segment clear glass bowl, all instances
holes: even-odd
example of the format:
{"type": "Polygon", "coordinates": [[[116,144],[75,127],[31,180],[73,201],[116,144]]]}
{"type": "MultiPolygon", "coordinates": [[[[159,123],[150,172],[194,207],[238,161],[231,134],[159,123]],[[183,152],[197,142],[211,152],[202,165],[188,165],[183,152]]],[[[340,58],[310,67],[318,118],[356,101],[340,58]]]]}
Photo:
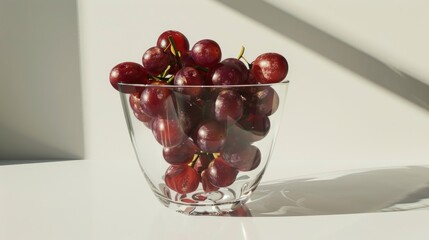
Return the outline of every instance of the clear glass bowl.
{"type": "Polygon", "coordinates": [[[232,211],[246,201],[259,184],[271,155],[282,118],[288,82],[273,84],[214,86],[139,85],[131,84],[119,84],[121,100],[130,135],[140,167],[155,196],[167,207],[188,215],[221,215],[232,211]]]}

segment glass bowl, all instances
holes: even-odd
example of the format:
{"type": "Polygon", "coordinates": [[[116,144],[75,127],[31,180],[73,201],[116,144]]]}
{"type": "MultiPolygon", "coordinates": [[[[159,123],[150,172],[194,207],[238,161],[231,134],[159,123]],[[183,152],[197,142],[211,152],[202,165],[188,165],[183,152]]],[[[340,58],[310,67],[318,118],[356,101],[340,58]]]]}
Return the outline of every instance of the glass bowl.
{"type": "Polygon", "coordinates": [[[259,184],[269,161],[283,113],[288,81],[274,84],[195,86],[184,86],[157,84],[146,85],[126,84],[118,84],[123,108],[129,132],[141,170],[156,197],[167,207],[179,212],[191,215],[221,215],[232,211],[246,201],[259,184]]]}

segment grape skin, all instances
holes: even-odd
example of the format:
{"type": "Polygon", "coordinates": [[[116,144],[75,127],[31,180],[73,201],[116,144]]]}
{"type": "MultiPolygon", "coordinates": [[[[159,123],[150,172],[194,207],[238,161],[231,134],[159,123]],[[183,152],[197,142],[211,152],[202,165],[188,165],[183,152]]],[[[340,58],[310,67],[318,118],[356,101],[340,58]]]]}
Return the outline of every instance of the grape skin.
{"type": "Polygon", "coordinates": [[[194,155],[197,149],[195,145],[192,140],[188,139],[176,146],[170,147],[164,147],[163,150],[163,156],[166,161],[167,162],[174,165],[188,163],[192,161],[194,157],[194,155]]]}
{"type": "Polygon", "coordinates": [[[213,66],[218,63],[221,59],[222,54],[220,46],[214,41],[209,39],[204,39],[199,41],[192,47],[191,51],[191,55],[196,64],[203,67],[207,67],[209,68],[213,66]]]}
{"type": "Polygon", "coordinates": [[[166,170],[165,175],[165,182],[168,187],[173,190],[181,194],[186,194],[194,191],[198,188],[199,182],[199,177],[196,171],[191,167],[185,164],[186,165],[172,165],[166,170]]]}
{"type": "Polygon", "coordinates": [[[228,121],[229,124],[235,122],[241,118],[243,114],[243,100],[239,94],[232,90],[222,90],[218,95],[215,102],[215,116],[218,121],[228,121]]]}
{"type": "Polygon", "coordinates": [[[152,132],[155,138],[162,146],[167,147],[173,147],[181,143],[186,139],[186,135],[181,127],[179,122],[176,120],[171,120],[159,118],[158,118],[153,121],[152,126],[152,132]]]}
{"type": "Polygon", "coordinates": [[[260,55],[252,62],[252,66],[251,71],[257,81],[262,84],[275,83],[282,81],[286,76],[288,72],[288,63],[286,59],[282,55],[275,53],[265,53],[260,55]]]}
{"type": "MultiPolygon", "coordinates": [[[[149,83],[147,70],[141,65],[137,63],[131,62],[123,62],[113,67],[110,73],[109,78],[111,84],[116,90],[120,90],[119,89],[118,83],[135,84],[145,84],[149,83]]],[[[122,89],[122,92],[129,93],[133,93],[135,89],[132,88],[128,89],[122,89]]]]}
{"type": "Polygon", "coordinates": [[[226,138],[226,127],[222,124],[212,120],[208,120],[210,121],[205,122],[199,126],[197,130],[196,137],[196,143],[201,150],[205,152],[218,152],[223,146],[225,142],[226,138]]]}
{"type": "Polygon", "coordinates": [[[143,65],[148,72],[154,75],[158,75],[164,72],[165,68],[166,69],[170,62],[170,58],[168,54],[164,52],[162,48],[158,47],[152,47],[147,50],[143,55],[142,60],[143,65]]]}
{"type": "Polygon", "coordinates": [[[213,185],[217,187],[226,187],[232,184],[235,180],[238,173],[238,171],[234,168],[227,164],[222,157],[218,157],[212,161],[206,171],[207,171],[208,176],[207,177],[209,182],[213,185]]]}

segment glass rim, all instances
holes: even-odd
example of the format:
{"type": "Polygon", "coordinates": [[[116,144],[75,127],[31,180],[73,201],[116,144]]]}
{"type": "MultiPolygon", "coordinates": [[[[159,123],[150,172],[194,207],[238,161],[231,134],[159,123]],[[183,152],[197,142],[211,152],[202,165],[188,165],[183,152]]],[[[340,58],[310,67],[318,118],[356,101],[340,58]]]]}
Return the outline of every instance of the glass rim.
{"type": "Polygon", "coordinates": [[[254,87],[264,87],[273,86],[284,85],[288,85],[290,81],[288,80],[283,80],[285,81],[275,83],[255,84],[251,84],[231,85],[173,85],[165,85],[145,84],[138,84],[122,83],[118,83],[118,86],[123,87],[130,87],[143,88],[147,87],[174,88],[233,88],[254,87]]]}

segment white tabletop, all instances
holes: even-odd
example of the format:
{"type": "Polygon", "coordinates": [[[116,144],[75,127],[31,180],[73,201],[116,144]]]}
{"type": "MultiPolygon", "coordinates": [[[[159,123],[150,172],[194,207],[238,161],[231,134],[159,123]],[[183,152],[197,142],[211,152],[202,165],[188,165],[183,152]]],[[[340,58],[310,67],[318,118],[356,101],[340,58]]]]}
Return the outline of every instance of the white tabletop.
{"type": "Polygon", "coordinates": [[[117,1],[79,1],[79,16],[85,140],[85,158],[79,160],[43,162],[0,166],[0,239],[213,239],[428,239],[429,233],[426,222],[429,216],[427,209],[427,170],[429,151],[429,112],[345,69],[289,39],[215,1],[196,1],[117,1]],[[217,39],[223,50],[224,57],[236,55],[243,44],[247,47],[246,54],[250,60],[262,52],[273,51],[283,53],[290,62],[290,86],[286,105],[287,109],[275,151],[257,194],[267,190],[278,193],[274,180],[289,189],[292,197],[287,204],[281,198],[272,203],[285,203],[286,208],[278,210],[276,217],[262,206],[274,206],[265,200],[248,204],[254,217],[190,217],[172,211],[161,205],[151,192],[137,164],[126,127],[118,95],[108,83],[108,72],[116,63],[124,61],[139,61],[144,50],[155,44],[157,36],[166,29],[177,29],[186,34],[191,43],[203,38],[217,39]]]}

